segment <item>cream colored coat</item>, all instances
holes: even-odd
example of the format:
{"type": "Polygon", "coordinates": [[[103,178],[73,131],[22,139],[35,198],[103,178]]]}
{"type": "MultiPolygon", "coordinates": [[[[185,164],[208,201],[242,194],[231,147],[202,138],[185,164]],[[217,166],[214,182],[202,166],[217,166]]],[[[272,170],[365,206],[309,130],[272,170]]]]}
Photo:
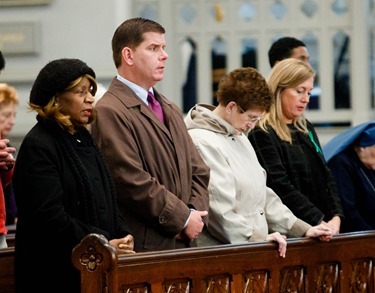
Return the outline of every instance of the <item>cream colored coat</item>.
{"type": "Polygon", "coordinates": [[[253,148],[245,134],[237,135],[235,129],[228,123],[212,112],[213,108],[209,106],[198,105],[190,111],[185,119],[186,124],[193,141],[202,157],[211,170],[209,188],[209,217],[208,234],[203,235],[199,242],[203,245],[222,243],[238,243],[250,241],[264,241],[269,233],[276,231],[292,237],[303,236],[311,226],[300,220],[282,203],[280,199],[271,189],[266,186],[266,173],[259,163],[253,148]]]}

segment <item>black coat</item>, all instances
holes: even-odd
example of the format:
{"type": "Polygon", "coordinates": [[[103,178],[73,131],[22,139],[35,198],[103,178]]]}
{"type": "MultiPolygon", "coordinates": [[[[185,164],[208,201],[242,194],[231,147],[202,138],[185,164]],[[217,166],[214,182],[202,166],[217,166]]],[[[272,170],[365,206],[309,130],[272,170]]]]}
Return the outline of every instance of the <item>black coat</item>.
{"type": "Polygon", "coordinates": [[[291,128],[293,144],[282,140],[277,136],[275,131],[270,126],[268,134],[259,127],[257,127],[249,133],[249,139],[255,149],[258,159],[267,172],[267,185],[275,191],[282,200],[284,204],[288,206],[297,217],[312,225],[317,225],[323,220],[328,221],[335,215],[342,217],[343,213],[340,201],[332,175],[326,164],[322,153],[317,151],[321,151],[319,140],[311,124],[308,122],[308,128],[313,138],[316,146],[308,136],[303,134],[295,129],[291,128]]]}
{"type": "Polygon", "coordinates": [[[18,217],[15,248],[15,268],[17,292],[80,292],[79,274],[71,262],[71,253],[74,246],[78,244],[83,237],[89,233],[100,233],[109,239],[125,237],[128,231],[117,211],[116,197],[113,184],[101,155],[87,130],[83,128],[75,135],[70,135],[55,124],[40,120],[26,136],[21,145],[17,159],[13,180],[15,196],[18,209],[18,217]]]}

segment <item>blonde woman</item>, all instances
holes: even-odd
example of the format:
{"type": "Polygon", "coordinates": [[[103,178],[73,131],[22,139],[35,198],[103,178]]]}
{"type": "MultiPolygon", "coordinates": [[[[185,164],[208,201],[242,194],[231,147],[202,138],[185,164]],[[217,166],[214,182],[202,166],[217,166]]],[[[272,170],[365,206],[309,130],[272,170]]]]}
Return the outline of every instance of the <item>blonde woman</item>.
{"type": "Polygon", "coordinates": [[[297,218],[281,201],[275,192],[266,185],[266,173],[259,163],[252,147],[248,140],[246,135],[256,124],[261,119],[264,112],[268,111],[273,99],[265,79],[256,69],[248,67],[234,70],[222,78],[219,84],[217,98],[218,106],[199,104],[191,109],[185,119],[186,125],[196,147],[203,159],[210,169],[209,196],[209,224],[197,240],[199,246],[266,241],[278,242],[278,252],[281,257],[285,257],[287,245],[286,237],[317,237],[321,240],[328,241],[332,235],[332,231],[323,225],[313,227],[297,218]]]}
{"type": "Polygon", "coordinates": [[[312,225],[323,224],[328,226],[337,234],[340,230],[341,219],[343,212],[332,175],[326,164],[319,140],[312,124],[306,119],[304,114],[310,98],[310,94],[313,88],[315,73],[313,69],[302,61],[293,58],[289,58],[277,63],[271,71],[267,81],[274,96],[275,102],[271,107],[270,111],[253,131],[249,134],[249,138],[257,154],[258,159],[267,172],[267,185],[273,189],[280,197],[285,205],[289,207],[296,216],[312,225]]]}

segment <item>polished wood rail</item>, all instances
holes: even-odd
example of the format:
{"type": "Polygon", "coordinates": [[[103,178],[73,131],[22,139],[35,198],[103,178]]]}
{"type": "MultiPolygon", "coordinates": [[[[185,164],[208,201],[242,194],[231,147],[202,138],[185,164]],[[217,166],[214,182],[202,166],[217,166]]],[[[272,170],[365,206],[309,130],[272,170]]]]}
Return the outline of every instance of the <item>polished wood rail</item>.
{"type": "Polygon", "coordinates": [[[321,242],[313,239],[303,238],[289,239],[286,257],[285,259],[279,257],[274,243],[249,243],[238,245],[226,245],[142,253],[131,255],[117,255],[114,249],[102,235],[92,234],[85,237],[80,244],[75,247],[72,254],[72,260],[76,268],[81,271],[82,293],[103,292],[111,293],[126,292],[151,292],[155,293],[164,292],[269,292],[375,292],[374,276],[375,242],[375,231],[368,231],[336,235],[330,242],[321,242]]]}

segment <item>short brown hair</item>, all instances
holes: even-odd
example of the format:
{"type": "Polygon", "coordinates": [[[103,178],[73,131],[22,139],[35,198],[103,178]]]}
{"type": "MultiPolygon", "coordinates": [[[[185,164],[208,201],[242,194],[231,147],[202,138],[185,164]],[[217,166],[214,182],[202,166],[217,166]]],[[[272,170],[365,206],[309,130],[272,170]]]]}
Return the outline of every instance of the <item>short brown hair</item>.
{"type": "Polygon", "coordinates": [[[265,111],[269,111],[270,107],[273,102],[273,96],[264,77],[256,69],[249,67],[239,68],[232,71],[221,79],[218,87],[217,100],[221,105],[226,106],[229,102],[234,101],[245,111],[249,109],[260,108],[265,111]]]}
{"type": "Polygon", "coordinates": [[[117,69],[121,64],[122,56],[122,50],[124,47],[128,47],[134,50],[138,45],[142,43],[144,39],[143,34],[147,32],[154,32],[164,34],[165,30],[160,24],[154,21],[147,19],[138,17],[126,20],[117,28],[113,36],[112,41],[112,46],[113,60],[117,69]]]}

